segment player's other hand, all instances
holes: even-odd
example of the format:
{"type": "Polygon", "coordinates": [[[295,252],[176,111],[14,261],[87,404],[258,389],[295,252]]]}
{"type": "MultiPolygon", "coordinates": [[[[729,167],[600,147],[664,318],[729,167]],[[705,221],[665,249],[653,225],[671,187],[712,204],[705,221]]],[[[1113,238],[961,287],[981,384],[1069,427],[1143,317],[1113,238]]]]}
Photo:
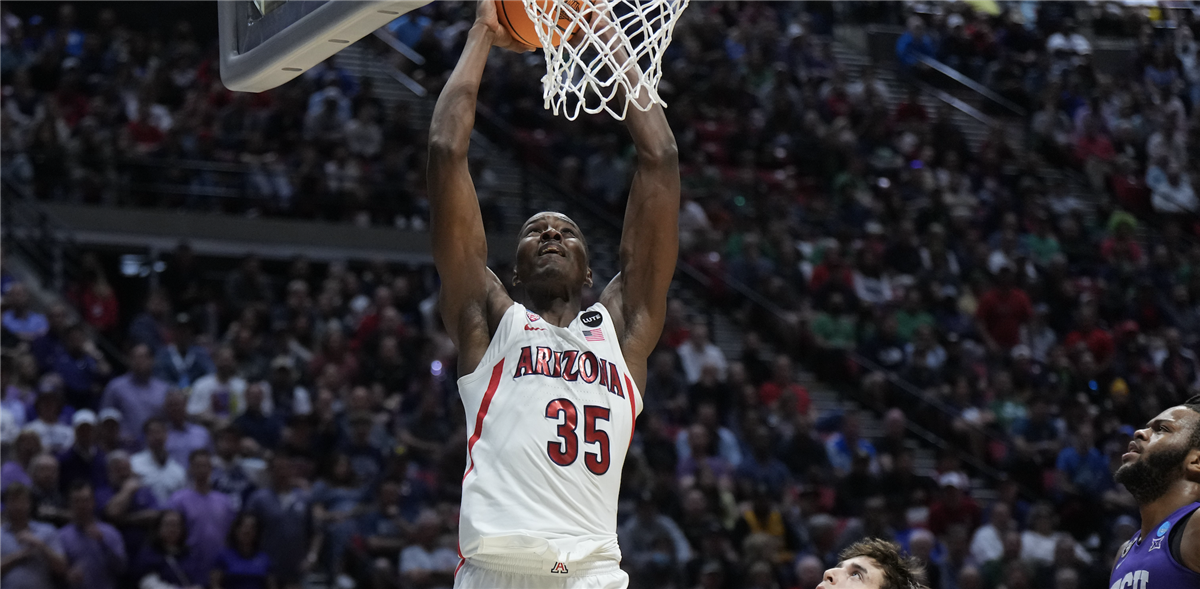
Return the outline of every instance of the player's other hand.
{"type": "Polygon", "coordinates": [[[476,23],[485,26],[492,35],[492,45],[498,47],[521,53],[531,51],[531,48],[521,43],[516,42],[504,27],[499,24],[495,3],[493,0],[478,0],[477,5],[476,23]]]}

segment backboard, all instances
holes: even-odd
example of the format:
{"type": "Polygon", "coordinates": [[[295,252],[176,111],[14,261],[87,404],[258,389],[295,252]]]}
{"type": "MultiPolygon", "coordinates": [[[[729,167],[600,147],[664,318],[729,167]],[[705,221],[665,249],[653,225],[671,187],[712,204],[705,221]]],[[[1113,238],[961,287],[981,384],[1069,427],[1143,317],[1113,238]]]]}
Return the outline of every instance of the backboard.
{"type": "Polygon", "coordinates": [[[427,4],[432,0],[223,0],[218,2],[222,82],[232,91],[261,92],[283,84],[403,14],[427,4]]]}

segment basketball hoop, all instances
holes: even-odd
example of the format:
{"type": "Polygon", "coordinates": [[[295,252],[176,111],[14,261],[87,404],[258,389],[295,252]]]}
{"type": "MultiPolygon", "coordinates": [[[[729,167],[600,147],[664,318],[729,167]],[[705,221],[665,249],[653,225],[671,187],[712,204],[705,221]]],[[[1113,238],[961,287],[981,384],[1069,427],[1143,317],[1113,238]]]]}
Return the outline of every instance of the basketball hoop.
{"type": "Polygon", "coordinates": [[[662,74],[661,61],[665,50],[671,42],[673,28],[690,0],[523,0],[528,15],[533,22],[545,54],[547,73],[542,79],[545,108],[574,121],[581,111],[591,114],[607,112],[618,120],[624,120],[630,105],[645,112],[654,104],[666,105],[656,91],[662,74]],[[552,35],[571,41],[555,44],[552,35]]]}

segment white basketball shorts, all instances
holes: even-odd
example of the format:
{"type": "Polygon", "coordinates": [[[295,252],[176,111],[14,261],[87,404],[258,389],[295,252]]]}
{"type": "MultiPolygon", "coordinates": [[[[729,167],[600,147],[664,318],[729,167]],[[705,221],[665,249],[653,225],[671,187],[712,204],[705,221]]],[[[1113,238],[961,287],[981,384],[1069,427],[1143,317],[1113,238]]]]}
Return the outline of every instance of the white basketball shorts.
{"type": "Polygon", "coordinates": [[[628,589],[629,581],[628,576],[619,566],[618,562],[611,559],[565,563],[544,562],[540,560],[489,555],[474,557],[463,562],[455,574],[454,589],[628,589]]]}

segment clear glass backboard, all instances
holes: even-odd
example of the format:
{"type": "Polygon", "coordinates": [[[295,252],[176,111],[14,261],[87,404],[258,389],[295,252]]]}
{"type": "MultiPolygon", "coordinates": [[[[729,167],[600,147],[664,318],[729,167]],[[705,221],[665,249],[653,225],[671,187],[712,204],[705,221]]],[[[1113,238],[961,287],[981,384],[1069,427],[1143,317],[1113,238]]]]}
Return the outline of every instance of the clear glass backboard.
{"type": "Polygon", "coordinates": [[[218,2],[222,82],[232,91],[261,92],[281,85],[403,14],[427,4],[432,0],[224,0],[218,2]]]}

